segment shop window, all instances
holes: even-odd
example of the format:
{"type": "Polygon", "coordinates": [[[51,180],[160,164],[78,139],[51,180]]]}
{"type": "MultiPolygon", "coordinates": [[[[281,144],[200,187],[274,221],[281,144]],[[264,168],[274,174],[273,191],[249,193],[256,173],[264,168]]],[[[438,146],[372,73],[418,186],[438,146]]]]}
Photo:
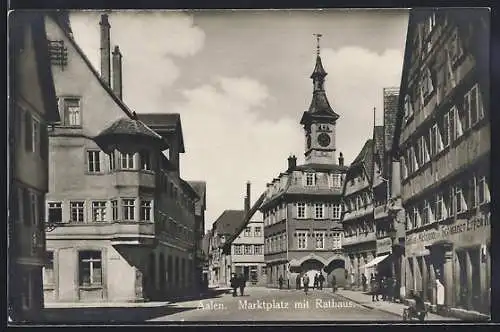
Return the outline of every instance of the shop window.
{"type": "Polygon", "coordinates": [[[102,286],[102,270],[101,251],[80,251],[79,254],[79,285],[85,287],[98,286],[102,286]]]}

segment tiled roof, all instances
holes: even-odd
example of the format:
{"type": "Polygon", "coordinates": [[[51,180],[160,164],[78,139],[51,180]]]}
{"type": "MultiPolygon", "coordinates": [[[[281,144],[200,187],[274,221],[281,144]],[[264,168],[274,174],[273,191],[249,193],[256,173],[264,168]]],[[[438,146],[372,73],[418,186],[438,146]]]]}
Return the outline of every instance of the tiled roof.
{"type": "Polygon", "coordinates": [[[219,217],[215,222],[214,225],[217,229],[217,233],[221,235],[227,235],[232,236],[239,227],[244,220],[245,212],[242,210],[225,210],[219,217]]]}
{"type": "Polygon", "coordinates": [[[180,114],[176,113],[142,113],[138,115],[139,119],[145,123],[151,126],[167,126],[176,127],[180,120],[180,114]]]}
{"type": "Polygon", "coordinates": [[[196,192],[200,198],[200,201],[204,203],[203,204],[204,208],[206,205],[206,182],[204,181],[188,181],[188,182],[190,185],[196,192]]]}
{"type": "MultiPolygon", "coordinates": [[[[384,146],[384,126],[375,126],[374,129],[374,141],[375,139],[374,155],[375,159],[374,162],[381,168],[383,167],[382,163],[383,161],[385,149],[384,146]]],[[[368,171],[371,172],[371,170],[368,171]]]]}
{"type": "Polygon", "coordinates": [[[305,164],[296,166],[293,170],[309,170],[309,169],[317,171],[322,171],[333,170],[344,171],[348,169],[348,167],[346,166],[342,166],[334,164],[325,164],[312,163],[308,164],[305,164]]]}
{"type": "Polygon", "coordinates": [[[148,137],[159,140],[163,141],[163,138],[145,124],[139,120],[124,117],[119,119],[114,122],[109,126],[102,131],[98,136],[119,135],[132,135],[148,137]]]}
{"type": "Polygon", "coordinates": [[[372,148],[373,144],[373,140],[371,139],[370,139],[366,141],[363,147],[358,155],[353,161],[351,165],[357,164],[358,163],[364,161],[365,157],[370,151],[372,148]]]}
{"type": "Polygon", "coordinates": [[[184,153],[185,151],[180,114],[176,113],[140,113],[142,114],[137,114],[138,118],[150,127],[159,132],[177,133],[180,139],[179,144],[179,152],[184,153]]]}
{"type": "Polygon", "coordinates": [[[192,199],[193,198],[198,199],[200,198],[198,194],[195,190],[189,183],[182,179],[180,179],[180,182],[183,187],[190,193],[192,199]]]}
{"type": "Polygon", "coordinates": [[[313,93],[312,101],[310,105],[308,111],[311,115],[320,115],[324,114],[333,117],[335,120],[339,118],[339,115],[334,112],[328,101],[325,91],[317,91],[313,93]]]}

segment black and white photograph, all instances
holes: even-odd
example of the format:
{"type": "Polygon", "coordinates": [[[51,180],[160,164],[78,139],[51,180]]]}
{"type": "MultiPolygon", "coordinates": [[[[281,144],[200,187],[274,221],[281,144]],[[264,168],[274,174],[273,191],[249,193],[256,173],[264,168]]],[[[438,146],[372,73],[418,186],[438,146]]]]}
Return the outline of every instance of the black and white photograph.
{"type": "Polygon", "coordinates": [[[9,80],[7,125],[8,273],[7,316],[9,325],[145,324],[149,325],[281,322],[444,324],[491,322],[491,286],[490,67],[490,10],[486,8],[427,8],[387,9],[163,10],[15,10],[8,15],[9,80]]]}

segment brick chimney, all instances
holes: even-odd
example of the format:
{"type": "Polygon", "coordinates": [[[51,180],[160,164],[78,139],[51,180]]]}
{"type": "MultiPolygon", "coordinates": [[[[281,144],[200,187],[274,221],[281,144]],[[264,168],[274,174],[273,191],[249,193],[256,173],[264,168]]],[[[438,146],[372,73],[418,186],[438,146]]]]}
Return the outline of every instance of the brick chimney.
{"type": "Polygon", "coordinates": [[[297,158],[293,155],[288,158],[288,171],[292,171],[294,168],[295,170],[297,158]]]}
{"type": "Polygon", "coordinates": [[[119,99],[122,99],[122,55],[120,51],[119,46],[115,46],[113,53],[113,92],[117,95],[119,99]]]}
{"type": "Polygon", "coordinates": [[[248,182],[246,184],[246,189],[245,206],[245,214],[249,212],[250,208],[251,198],[251,184],[252,183],[248,182]]]}
{"type": "Polygon", "coordinates": [[[110,25],[108,19],[108,15],[106,14],[101,15],[100,28],[101,38],[100,43],[101,43],[100,47],[101,61],[101,77],[106,84],[110,87],[110,25]]]}
{"type": "Polygon", "coordinates": [[[340,157],[339,155],[338,161],[340,166],[344,166],[344,158],[342,152],[340,152],[340,157]]]}

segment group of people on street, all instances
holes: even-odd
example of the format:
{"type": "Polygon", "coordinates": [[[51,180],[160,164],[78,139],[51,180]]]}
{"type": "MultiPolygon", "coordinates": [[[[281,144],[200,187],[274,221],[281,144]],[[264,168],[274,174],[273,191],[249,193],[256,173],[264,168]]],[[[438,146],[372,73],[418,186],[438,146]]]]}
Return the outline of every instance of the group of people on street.
{"type": "MultiPolygon", "coordinates": [[[[296,289],[299,290],[303,288],[305,293],[308,294],[310,279],[307,273],[306,273],[296,275],[296,289]]],[[[314,277],[313,282],[312,289],[322,290],[326,280],[325,276],[321,273],[317,273],[314,277]]],[[[331,280],[331,285],[334,292],[337,290],[336,279],[334,275],[332,275],[331,280]]],[[[283,281],[282,275],[278,278],[280,289],[282,289],[283,281]]]]}
{"type": "Polygon", "coordinates": [[[237,275],[235,274],[237,273],[233,273],[231,278],[230,281],[231,288],[233,289],[233,294],[232,292],[233,297],[237,296],[237,293],[238,287],[240,292],[240,296],[244,296],[244,290],[246,286],[246,280],[245,276],[241,274],[237,275]]]}
{"type": "MultiPolygon", "coordinates": [[[[394,302],[397,297],[398,281],[393,277],[387,277],[385,276],[379,277],[377,273],[372,273],[370,277],[371,295],[372,293],[372,301],[379,301],[379,295],[382,301],[387,301],[394,302]]],[[[367,287],[366,283],[367,283],[366,277],[363,273],[362,278],[363,289],[365,292],[367,287]]]]}

